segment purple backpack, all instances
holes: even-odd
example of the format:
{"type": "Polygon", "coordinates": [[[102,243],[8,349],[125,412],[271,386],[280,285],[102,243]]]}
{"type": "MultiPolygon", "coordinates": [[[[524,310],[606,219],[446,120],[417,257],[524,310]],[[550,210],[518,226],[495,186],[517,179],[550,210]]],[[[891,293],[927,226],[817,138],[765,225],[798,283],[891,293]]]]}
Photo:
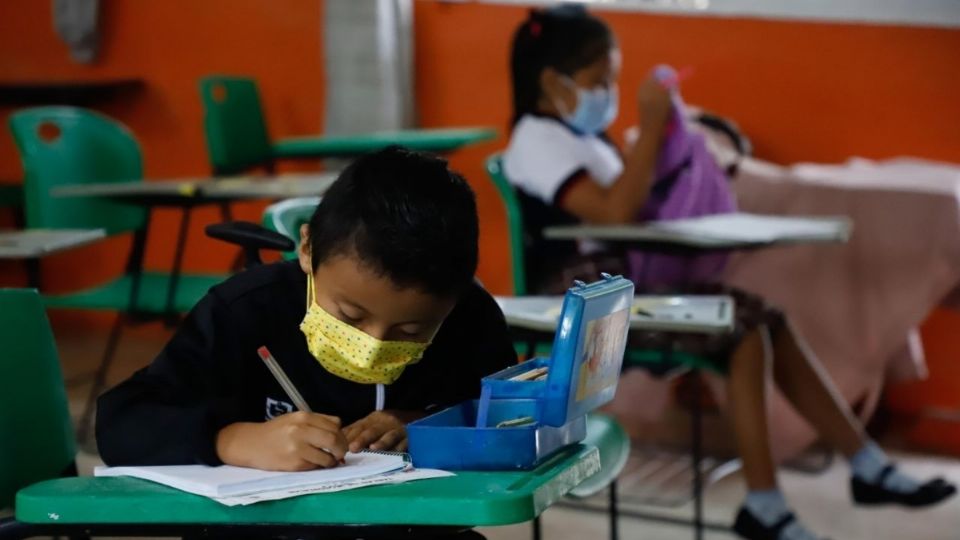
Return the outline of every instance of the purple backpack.
{"type": "MultiPolygon", "coordinates": [[[[638,215],[638,221],[667,220],[734,212],[736,205],[727,177],[709,152],[702,135],[689,129],[684,121],[684,105],[677,89],[677,74],[671,67],[662,65],[655,68],[654,75],[666,86],[672,90],[673,112],[667,126],[655,169],[655,180],[648,200],[638,215]]],[[[708,282],[717,279],[727,260],[727,253],[718,253],[690,256],[665,255],[630,249],[627,254],[629,277],[640,291],[650,291],[681,288],[686,285],[708,282]]]]}

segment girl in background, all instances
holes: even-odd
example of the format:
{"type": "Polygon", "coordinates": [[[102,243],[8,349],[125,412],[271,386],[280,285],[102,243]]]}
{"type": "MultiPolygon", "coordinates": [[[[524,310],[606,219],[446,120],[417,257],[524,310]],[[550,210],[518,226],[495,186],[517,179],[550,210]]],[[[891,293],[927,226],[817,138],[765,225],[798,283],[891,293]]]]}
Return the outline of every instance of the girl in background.
{"type": "MultiPolygon", "coordinates": [[[[540,231],[546,226],[567,223],[631,223],[644,215],[648,204],[671,184],[664,182],[661,157],[674,108],[673,96],[661,79],[649,78],[638,89],[635,102],[641,116],[641,136],[622,154],[604,132],[618,114],[618,81],[622,56],[608,26],[579,6],[567,5],[545,10],[534,10],[514,35],[511,63],[514,109],[512,138],[503,158],[504,173],[518,191],[527,229],[530,290],[541,293],[561,293],[573,278],[594,279],[599,271],[626,273],[630,267],[625,257],[598,244],[582,243],[562,247],[543,241],[540,231]]],[[[730,294],[736,299],[736,327],[732,333],[717,337],[689,335],[674,341],[674,346],[691,353],[706,356],[727,367],[731,413],[748,492],[732,529],[743,538],[753,540],[809,540],[819,538],[795,518],[778,486],[769,441],[765,399],[767,370],[789,401],[851,465],[851,495],[856,504],[896,504],[913,507],[933,505],[955,494],[955,487],[939,478],[923,483],[898,470],[881,449],[869,439],[812,354],[794,332],[785,316],[752,294],[702,282],[681,292],[730,294]]],[[[654,333],[631,337],[630,347],[662,348],[670,337],[654,333]]],[[[705,165],[704,176],[716,174],[705,165]]]]}

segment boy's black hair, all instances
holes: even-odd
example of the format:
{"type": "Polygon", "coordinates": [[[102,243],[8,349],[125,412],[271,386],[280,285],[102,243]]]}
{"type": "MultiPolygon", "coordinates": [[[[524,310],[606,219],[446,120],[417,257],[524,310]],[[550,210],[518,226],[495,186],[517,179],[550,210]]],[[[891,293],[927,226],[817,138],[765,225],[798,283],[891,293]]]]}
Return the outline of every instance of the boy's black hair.
{"type": "Polygon", "coordinates": [[[361,157],[348,166],[324,195],[309,223],[309,242],[314,270],[327,259],[335,255],[356,254],[364,264],[401,287],[412,287],[437,296],[457,295],[471,283],[477,266],[478,254],[478,219],[474,193],[461,175],[450,170],[444,159],[392,145],[383,150],[361,157]]]}
{"type": "Polygon", "coordinates": [[[531,10],[528,18],[516,31],[513,38],[511,58],[511,68],[513,91],[513,113],[512,124],[516,124],[522,116],[535,111],[541,94],[540,76],[543,69],[549,67],[569,76],[578,70],[588,66],[607,54],[615,46],[615,38],[609,27],[601,20],[589,14],[582,5],[566,4],[550,8],[531,10]]]}

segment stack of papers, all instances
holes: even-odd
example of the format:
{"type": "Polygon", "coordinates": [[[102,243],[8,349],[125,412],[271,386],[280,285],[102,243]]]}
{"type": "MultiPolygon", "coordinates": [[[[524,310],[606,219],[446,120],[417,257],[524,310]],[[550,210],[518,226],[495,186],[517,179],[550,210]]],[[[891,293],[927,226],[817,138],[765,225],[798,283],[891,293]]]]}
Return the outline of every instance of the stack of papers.
{"type": "Polygon", "coordinates": [[[448,476],[453,474],[443,471],[411,468],[403,453],[360,452],[347,454],[345,464],[329,469],[321,469],[302,472],[275,472],[226,465],[215,467],[201,465],[102,467],[95,468],[95,476],[130,476],[162,484],[187,492],[207,497],[229,506],[244,505],[270,500],[277,500],[308,494],[341,491],[369,486],[448,476]]]}

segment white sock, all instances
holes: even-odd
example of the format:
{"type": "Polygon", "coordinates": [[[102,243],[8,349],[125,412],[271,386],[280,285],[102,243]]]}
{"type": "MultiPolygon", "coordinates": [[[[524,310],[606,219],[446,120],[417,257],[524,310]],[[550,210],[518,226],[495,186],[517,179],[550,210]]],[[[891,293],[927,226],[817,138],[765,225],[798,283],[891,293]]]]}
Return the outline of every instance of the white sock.
{"type": "Polygon", "coordinates": [[[791,511],[782,493],[777,489],[757,491],[749,491],[744,502],[744,506],[762,523],[768,527],[774,525],[791,511]]]}
{"type": "MultiPolygon", "coordinates": [[[[891,464],[890,460],[880,447],[870,440],[855,454],[849,460],[853,475],[868,483],[877,483],[884,468],[891,464]]],[[[883,487],[902,493],[910,493],[921,487],[918,481],[902,473],[898,469],[894,469],[883,481],[883,487]]]]}
{"type": "MultiPolygon", "coordinates": [[[[765,526],[770,527],[777,523],[791,512],[790,508],[781,492],[777,489],[757,491],[749,491],[744,502],[744,507],[765,526]]],[[[820,538],[805,527],[795,519],[784,528],[779,535],[779,540],[820,540],[820,538]]]]}

